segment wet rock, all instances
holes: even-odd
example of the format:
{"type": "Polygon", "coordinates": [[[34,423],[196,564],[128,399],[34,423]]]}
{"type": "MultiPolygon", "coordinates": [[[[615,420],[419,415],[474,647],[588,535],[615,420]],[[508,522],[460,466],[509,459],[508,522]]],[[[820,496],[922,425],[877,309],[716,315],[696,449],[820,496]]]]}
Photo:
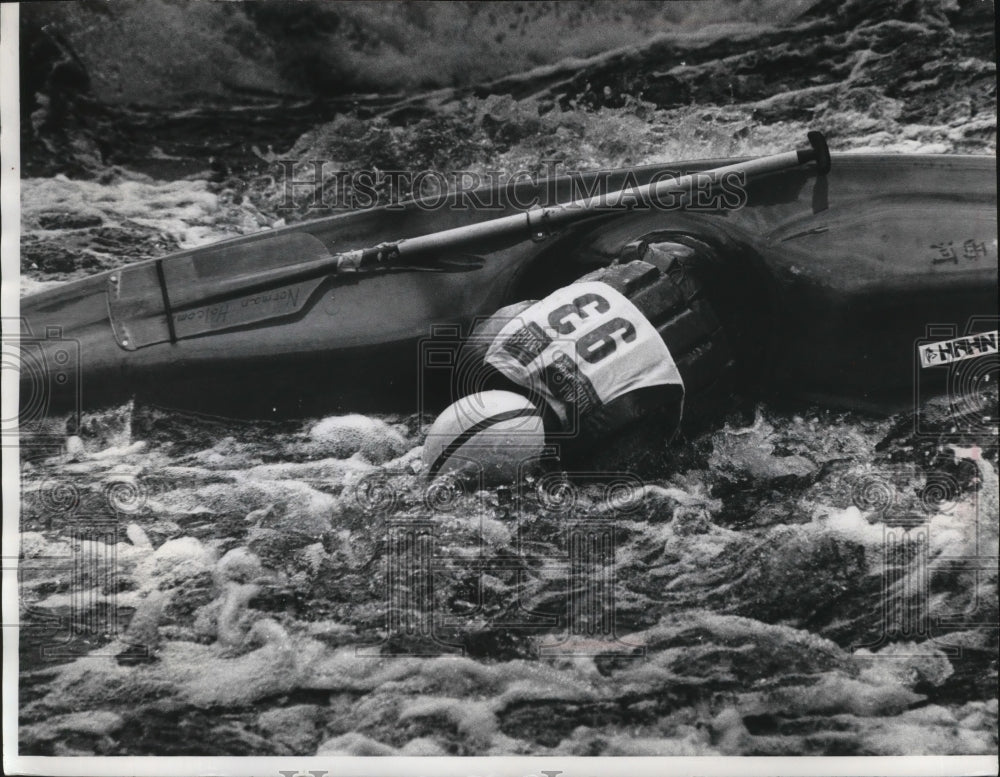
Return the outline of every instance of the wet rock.
{"type": "Polygon", "coordinates": [[[37,218],[40,228],[48,230],[63,229],[79,229],[100,226],[103,220],[100,215],[94,214],[58,211],[40,213],[37,218]]]}
{"type": "Polygon", "coordinates": [[[179,244],[173,237],[154,228],[126,220],[120,224],[81,229],[55,237],[47,233],[35,234],[28,232],[23,236],[21,261],[22,271],[63,277],[79,275],[82,271],[93,271],[120,265],[123,258],[132,261],[158,257],[177,249],[179,244]]]}
{"type": "Polygon", "coordinates": [[[178,248],[177,242],[172,236],[164,234],[157,229],[127,220],[118,225],[98,227],[87,231],[86,236],[90,246],[95,250],[118,255],[129,255],[136,261],[145,258],[153,258],[170,252],[178,248]]]}
{"type": "Polygon", "coordinates": [[[80,270],[93,270],[101,267],[101,261],[92,254],[68,248],[59,241],[43,240],[33,235],[24,235],[21,247],[21,270],[26,273],[37,271],[47,275],[65,275],[80,270]]]}
{"type": "Polygon", "coordinates": [[[22,143],[25,148],[24,162],[26,170],[32,175],[68,172],[92,176],[103,167],[105,144],[118,134],[107,120],[108,112],[93,98],[89,74],[70,42],[54,25],[40,25],[29,15],[22,25],[22,66],[31,75],[25,78],[21,86],[22,112],[28,120],[22,122],[22,143]]]}

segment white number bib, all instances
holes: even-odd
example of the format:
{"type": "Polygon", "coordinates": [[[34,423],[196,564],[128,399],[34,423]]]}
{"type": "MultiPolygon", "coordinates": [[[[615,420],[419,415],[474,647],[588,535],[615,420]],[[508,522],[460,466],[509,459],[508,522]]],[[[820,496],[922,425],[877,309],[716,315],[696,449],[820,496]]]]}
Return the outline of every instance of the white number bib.
{"type": "Polygon", "coordinates": [[[661,385],[678,385],[683,392],[683,382],[672,356],[656,329],[626,297],[602,282],[583,282],[562,288],[528,308],[504,326],[488,348],[486,361],[514,382],[543,396],[566,426],[576,414],[580,416],[636,389],[661,385]]]}

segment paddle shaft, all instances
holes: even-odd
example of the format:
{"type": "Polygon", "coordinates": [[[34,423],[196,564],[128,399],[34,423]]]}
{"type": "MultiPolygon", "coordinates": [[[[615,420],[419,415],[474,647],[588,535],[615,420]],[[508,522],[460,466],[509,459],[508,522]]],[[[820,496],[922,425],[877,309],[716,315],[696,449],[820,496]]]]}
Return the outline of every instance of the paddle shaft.
{"type": "Polygon", "coordinates": [[[548,207],[536,208],[524,212],[367,248],[317,258],[291,266],[279,267],[256,274],[251,278],[238,278],[218,283],[212,291],[196,300],[176,306],[176,310],[213,303],[327,275],[391,269],[394,264],[468,249],[500,239],[521,235],[527,240],[548,236],[552,227],[564,225],[587,217],[598,211],[623,209],[657,200],[672,194],[685,194],[706,177],[717,179],[730,174],[738,174],[747,179],[816,162],[819,175],[825,175],[830,166],[829,152],[822,134],[814,131],[808,134],[810,148],[776,154],[600,195],[595,195],[548,207]]]}
{"type": "Polygon", "coordinates": [[[596,195],[549,207],[535,208],[525,212],[430,234],[402,240],[383,249],[395,253],[389,260],[410,258],[464,248],[525,231],[525,237],[536,239],[548,235],[548,227],[570,223],[600,210],[615,210],[657,201],[669,195],[689,193],[705,176],[717,179],[729,174],[739,174],[747,178],[793,168],[813,159],[809,151],[791,151],[632,188],[627,188],[603,195],[596,195]]]}
{"type": "Polygon", "coordinates": [[[684,194],[697,185],[699,177],[719,178],[731,174],[741,175],[744,179],[792,168],[816,161],[818,173],[824,176],[830,167],[830,154],[822,133],[814,131],[808,133],[810,148],[777,154],[632,188],[626,188],[604,195],[596,195],[549,207],[532,209],[526,212],[407,239],[370,248],[347,252],[334,258],[338,271],[347,272],[376,268],[400,260],[464,249],[476,244],[524,233],[525,238],[536,239],[547,237],[551,227],[572,222],[590,215],[597,210],[614,210],[648,203],[671,194],[684,194]]]}

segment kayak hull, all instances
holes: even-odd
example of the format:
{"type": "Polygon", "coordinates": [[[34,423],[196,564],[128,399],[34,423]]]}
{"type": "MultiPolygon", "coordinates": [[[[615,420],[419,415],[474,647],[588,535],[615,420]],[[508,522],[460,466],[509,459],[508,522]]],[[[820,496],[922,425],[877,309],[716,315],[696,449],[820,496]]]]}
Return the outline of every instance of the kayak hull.
{"type": "MultiPolygon", "coordinates": [[[[742,207],[654,208],[599,214],[542,241],[520,240],[475,251],[481,263],[439,272],[413,271],[322,278],[302,308],[282,319],[129,350],[116,340],[109,305],[109,272],[22,299],[22,364],[22,413],[57,413],[117,403],[135,397],[161,405],[227,415],[266,417],[358,410],[434,411],[451,400],[448,349],[456,348],[475,321],[509,302],[550,291],[595,267],[621,258],[623,248],[640,236],[663,232],[691,236],[711,246],[723,261],[710,272],[736,335],[746,340],[747,381],[762,395],[884,410],[905,406],[920,392],[914,345],[934,332],[997,329],[996,159],[988,157],[834,155],[830,175],[821,178],[803,168],[751,181],[742,207]]],[[[301,231],[319,240],[331,254],[511,214],[535,196],[565,200],[600,179],[596,174],[574,181],[567,179],[493,190],[493,210],[408,207],[355,212],[224,242],[230,252],[265,249],[279,235],[301,231]]],[[[714,166],[718,161],[638,168],[606,174],[607,187],[645,182],[667,170],[686,173],[714,166]]]]}

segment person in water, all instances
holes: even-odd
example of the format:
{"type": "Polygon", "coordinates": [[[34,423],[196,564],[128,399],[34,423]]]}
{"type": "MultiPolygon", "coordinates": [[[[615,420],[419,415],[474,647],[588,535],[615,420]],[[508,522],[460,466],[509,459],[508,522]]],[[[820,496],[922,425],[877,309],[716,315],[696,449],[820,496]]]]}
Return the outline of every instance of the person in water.
{"type": "Polygon", "coordinates": [[[699,247],[675,241],[657,241],[632,247],[637,259],[592,272],[539,300],[523,301],[503,308],[477,327],[460,352],[457,384],[466,388],[465,395],[443,412],[430,430],[424,453],[425,470],[432,476],[449,469],[447,459],[473,455],[477,448],[503,480],[514,472],[501,463],[538,454],[543,438],[564,466],[623,467],[638,473],[661,467],[669,444],[686,422],[695,420],[731,390],[735,369],[731,344],[693,269],[699,247]],[[475,375],[474,381],[461,381],[462,376],[475,375]]]}

